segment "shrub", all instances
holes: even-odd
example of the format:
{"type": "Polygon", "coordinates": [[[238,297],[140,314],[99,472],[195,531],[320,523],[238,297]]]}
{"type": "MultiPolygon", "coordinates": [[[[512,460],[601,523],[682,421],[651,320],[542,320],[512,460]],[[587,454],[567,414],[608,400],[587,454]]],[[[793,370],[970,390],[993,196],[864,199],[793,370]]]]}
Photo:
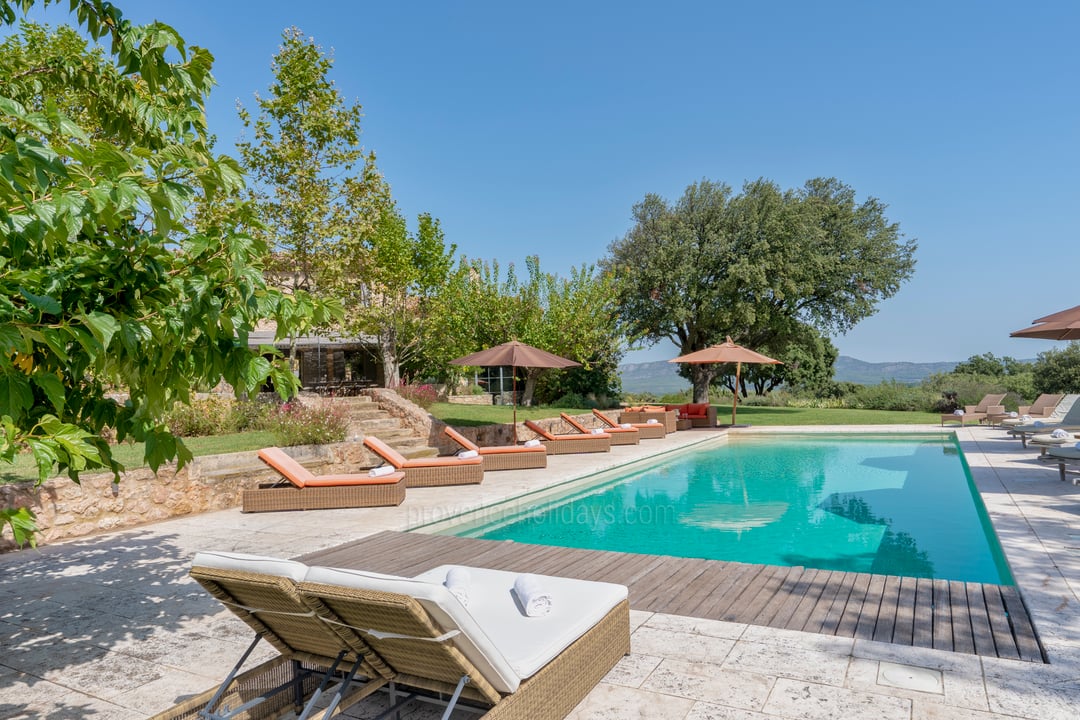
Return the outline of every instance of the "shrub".
{"type": "Polygon", "coordinates": [[[231,398],[213,395],[205,398],[192,400],[189,404],[176,404],[165,416],[165,422],[173,434],[182,437],[195,437],[233,433],[237,431],[239,424],[238,416],[234,408],[235,404],[231,398]]]}
{"type": "Polygon", "coordinates": [[[316,407],[305,406],[297,401],[292,401],[281,406],[271,415],[268,429],[273,433],[278,444],[285,447],[299,445],[324,444],[344,441],[347,433],[348,420],[343,410],[339,407],[327,404],[316,407]]]}
{"type": "Polygon", "coordinates": [[[240,432],[262,430],[266,429],[272,414],[276,407],[275,402],[269,402],[254,400],[241,400],[235,402],[233,410],[235,416],[236,430],[240,432]]]}
{"type": "Polygon", "coordinates": [[[863,409],[901,411],[925,411],[931,408],[937,398],[936,393],[923,386],[911,386],[893,381],[888,381],[874,385],[866,385],[845,399],[848,407],[863,409]]]}
{"type": "Polygon", "coordinates": [[[572,409],[593,408],[599,407],[598,403],[592,400],[586,398],[576,393],[568,393],[551,403],[551,407],[572,409]]]}
{"type": "Polygon", "coordinates": [[[414,403],[422,408],[427,409],[431,407],[437,400],[437,392],[432,384],[422,384],[420,385],[401,385],[395,388],[395,390],[399,396],[414,403]]]}

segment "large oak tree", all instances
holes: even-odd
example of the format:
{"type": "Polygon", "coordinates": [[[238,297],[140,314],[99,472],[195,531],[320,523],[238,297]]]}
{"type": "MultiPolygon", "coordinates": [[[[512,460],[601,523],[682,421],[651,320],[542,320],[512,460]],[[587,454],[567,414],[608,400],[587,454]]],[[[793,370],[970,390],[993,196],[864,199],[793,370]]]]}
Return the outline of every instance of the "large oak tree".
{"type": "MultiPolygon", "coordinates": [[[[612,243],[602,265],[619,279],[618,307],[628,338],[634,343],[652,344],[663,339],[671,340],[683,354],[700,350],[729,336],[746,346],[779,349],[784,337],[799,337],[798,324],[809,325],[823,333],[844,332],[875,312],[878,302],[895,294],[914,271],[915,242],[904,239],[898,225],[885,218],[885,205],[873,198],[857,203],[854,190],[836,179],[812,179],[799,189],[784,190],[769,180],[748,181],[737,195],[725,184],[703,180],[690,185],[676,204],[652,193],[633,207],[634,225],[623,238],[612,243]]],[[[707,402],[709,384],[722,368],[714,365],[689,365],[695,401],[707,402]]]]}

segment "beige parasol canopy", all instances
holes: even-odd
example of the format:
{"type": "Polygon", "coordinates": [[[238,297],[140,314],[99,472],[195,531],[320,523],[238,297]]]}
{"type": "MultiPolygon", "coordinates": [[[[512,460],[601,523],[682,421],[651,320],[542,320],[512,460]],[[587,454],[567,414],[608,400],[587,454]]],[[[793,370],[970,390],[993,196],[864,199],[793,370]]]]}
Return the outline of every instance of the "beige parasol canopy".
{"type": "MultiPolygon", "coordinates": [[[[449,361],[451,364],[478,367],[489,367],[512,366],[515,376],[517,367],[530,368],[563,368],[581,366],[578,362],[561,357],[515,340],[449,361]]],[[[516,376],[512,393],[513,403],[514,441],[517,442],[516,401],[516,376]]]]}
{"type": "Polygon", "coordinates": [[[729,335],[725,342],[669,360],[669,362],[695,364],[736,363],[736,377],[732,408],[732,425],[736,425],[736,418],[738,391],[742,363],[765,364],[782,364],[781,361],[771,358],[734,343],[729,335]]]}
{"type": "Polygon", "coordinates": [[[1033,326],[1010,333],[1010,337],[1022,337],[1039,339],[1062,340],[1075,340],[1080,339],[1080,305],[1072,308],[1033,320],[1033,326]]]}

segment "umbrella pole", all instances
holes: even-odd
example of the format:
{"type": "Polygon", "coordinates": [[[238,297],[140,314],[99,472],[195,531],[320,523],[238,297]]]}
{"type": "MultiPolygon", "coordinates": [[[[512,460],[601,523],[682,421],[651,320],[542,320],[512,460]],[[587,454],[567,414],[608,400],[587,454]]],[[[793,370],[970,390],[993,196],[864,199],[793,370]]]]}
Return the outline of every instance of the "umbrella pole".
{"type": "Polygon", "coordinates": [[[516,417],[516,367],[512,365],[512,395],[513,417],[513,432],[514,444],[516,445],[518,441],[518,431],[516,417]]]}
{"type": "Polygon", "coordinates": [[[736,412],[740,380],[741,362],[736,362],[736,374],[733,396],[732,415],[731,424],[733,427],[736,423],[736,412]]]}

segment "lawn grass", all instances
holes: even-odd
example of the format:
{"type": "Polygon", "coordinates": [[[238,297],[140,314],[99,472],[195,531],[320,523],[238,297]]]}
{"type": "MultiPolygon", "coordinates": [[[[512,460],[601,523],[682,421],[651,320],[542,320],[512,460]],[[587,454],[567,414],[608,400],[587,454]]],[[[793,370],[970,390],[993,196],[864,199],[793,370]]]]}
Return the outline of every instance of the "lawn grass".
{"type": "MultiPolygon", "coordinates": [[[[258,449],[275,444],[274,433],[264,431],[247,432],[216,436],[187,438],[183,441],[195,457],[258,449]]],[[[0,483],[36,480],[38,476],[36,466],[31,455],[27,453],[18,455],[13,465],[0,465],[0,483]]],[[[142,443],[125,443],[113,447],[113,457],[127,469],[132,469],[146,466],[143,456],[144,448],[142,443]]]]}
{"type": "MultiPolygon", "coordinates": [[[[737,422],[758,425],[871,425],[894,424],[940,424],[939,414],[920,412],[776,407],[740,406],[737,412],[737,422]]],[[[512,416],[512,406],[476,405],[463,405],[447,403],[436,403],[428,410],[431,414],[450,425],[463,426],[510,423],[512,416]]],[[[588,414],[592,410],[579,408],[555,408],[543,406],[539,407],[519,407],[517,413],[518,421],[555,417],[562,411],[571,414],[588,414]]],[[[730,422],[730,405],[717,404],[718,423],[730,422]]],[[[617,415],[618,411],[614,409],[611,413],[617,415]]]]}
{"type": "MultiPolygon", "coordinates": [[[[473,426],[495,424],[507,424],[512,422],[513,414],[513,406],[503,405],[471,405],[448,403],[436,403],[427,410],[435,417],[450,425],[457,426],[473,426]]],[[[543,406],[539,407],[517,407],[517,422],[557,417],[561,411],[571,415],[592,413],[588,408],[561,408],[543,406]]]]}

